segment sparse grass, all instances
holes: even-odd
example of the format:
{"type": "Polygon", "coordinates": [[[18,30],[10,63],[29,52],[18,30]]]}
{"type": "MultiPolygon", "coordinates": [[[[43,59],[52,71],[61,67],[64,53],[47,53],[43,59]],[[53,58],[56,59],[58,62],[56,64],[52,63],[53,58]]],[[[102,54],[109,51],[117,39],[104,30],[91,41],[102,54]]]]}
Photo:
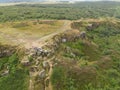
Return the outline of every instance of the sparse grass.
{"type": "Polygon", "coordinates": [[[54,21],[54,24],[53,23],[53,21],[47,21],[45,22],[49,22],[48,24],[44,23],[39,24],[39,22],[35,21],[36,20],[32,21],[28,20],[30,21],[25,21],[11,22],[13,23],[9,22],[8,22],[1,24],[0,33],[0,40],[1,40],[0,42],[5,43],[11,43],[11,42],[16,44],[20,43],[24,43],[28,41],[28,42],[32,40],[32,41],[35,40],[36,40],[44,36],[55,32],[59,30],[62,26],[64,22],[65,21],[54,21]],[[34,26],[33,22],[37,22],[36,26],[35,24],[34,26]],[[49,24],[51,22],[52,24],[49,24]]]}

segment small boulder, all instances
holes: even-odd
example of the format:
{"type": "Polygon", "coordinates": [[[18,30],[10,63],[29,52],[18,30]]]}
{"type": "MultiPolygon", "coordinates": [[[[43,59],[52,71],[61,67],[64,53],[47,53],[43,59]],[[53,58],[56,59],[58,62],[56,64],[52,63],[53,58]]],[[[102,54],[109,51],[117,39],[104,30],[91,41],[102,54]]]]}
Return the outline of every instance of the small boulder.
{"type": "Polygon", "coordinates": [[[5,76],[9,74],[9,70],[5,70],[2,74],[1,72],[1,76],[5,76]]]}
{"type": "Polygon", "coordinates": [[[48,68],[50,67],[49,62],[45,61],[43,63],[43,68],[47,69],[48,68]]]}
{"type": "Polygon", "coordinates": [[[25,66],[29,66],[30,65],[30,61],[29,61],[28,57],[24,57],[22,61],[21,59],[21,64],[25,66]]]}
{"type": "Polygon", "coordinates": [[[93,25],[92,24],[88,24],[87,26],[87,30],[90,31],[93,29],[93,25]]]}
{"type": "Polygon", "coordinates": [[[64,38],[62,40],[63,43],[67,42],[67,40],[68,39],[64,38]]]}
{"type": "Polygon", "coordinates": [[[84,31],[80,32],[80,37],[83,39],[87,38],[86,37],[86,33],[87,32],[84,31]]]}
{"type": "Polygon", "coordinates": [[[43,79],[46,77],[46,73],[44,69],[43,70],[39,72],[39,76],[42,80],[43,79]]]}

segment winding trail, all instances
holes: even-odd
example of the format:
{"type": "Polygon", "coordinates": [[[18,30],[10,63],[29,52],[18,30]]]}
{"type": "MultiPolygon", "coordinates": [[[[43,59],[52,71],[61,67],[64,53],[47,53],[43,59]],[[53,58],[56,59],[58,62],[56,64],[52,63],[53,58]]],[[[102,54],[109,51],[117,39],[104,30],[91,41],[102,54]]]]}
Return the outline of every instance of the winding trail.
{"type": "Polygon", "coordinates": [[[45,90],[53,90],[52,87],[52,85],[50,79],[51,76],[53,71],[53,66],[51,62],[51,61],[48,60],[49,66],[50,64],[50,69],[48,73],[49,76],[45,79],[45,84],[47,80],[49,80],[49,84],[48,87],[45,87],[45,90]]]}
{"type": "MultiPolygon", "coordinates": [[[[50,34],[38,39],[39,40],[32,41],[34,42],[31,41],[26,43],[25,46],[27,49],[34,47],[41,47],[47,44],[48,42],[45,41],[49,40],[54,36],[63,32],[67,30],[71,30],[71,21],[67,20],[65,20],[63,25],[60,29],[56,30],[56,32],[50,34]]],[[[52,61],[54,57],[52,59],[48,59],[47,62],[49,63],[50,67],[50,68],[47,74],[48,74],[48,78],[47,76],[45,80],[44,79],[44,83],[45,87],[44,85],[45,89],[43,90],[53,90],[52,87],[52,85],[50,80],[51,74],[52,76],[53,68],[52,61]],[[49,82],[48,87],[46,84],[47,80],[49,80],[49,82]]],[[[33,83],[31,79],[30,78],[29,85],[29,90],[34,90],[33,83]]]]}
{"type": "Polygon", "coordinates": [[[25,47],[29,49],[29,48],[36,47],[41,47],[47,44],[47,42],[46,41],[50,39],[54,36],[67,30],[70,30],[71,28],[71,21],[67,20],[64,20],[64,23],[62,27],[55,32],[48,35],[42,37],[35,41],[34,42],[30,41],[29,42],[25,44],[25,47]]]}

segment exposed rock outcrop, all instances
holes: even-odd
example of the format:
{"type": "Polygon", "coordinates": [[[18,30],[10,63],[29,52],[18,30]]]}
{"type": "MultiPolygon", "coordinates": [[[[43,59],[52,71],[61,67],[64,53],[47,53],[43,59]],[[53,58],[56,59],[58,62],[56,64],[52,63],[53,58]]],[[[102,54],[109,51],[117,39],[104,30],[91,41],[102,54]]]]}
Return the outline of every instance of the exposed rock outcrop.
{"type": "Polygon", "coordinates": [[[89,31],[91,31],[99,26],[99,23],[95,22],[92,23],[87,25],[86,29],[89,31]]]}
{"type": "Polygon", "coordinates": [[[46,72],[43,68],[43,70],[39,72],[39,78],[41,79],[45,79],[46,75],[46,72]]]}
{"type": "Polygon", "coordinates": [[[45,57],[49,55],[50,51],[48,51],[48,50],[37,47],[34,47],[30,49],[30,54],[33,56],[40,56],[45,57]]]}
{"type": "Polygon", "coordinates": [[[6,45],[0,45],[0,58],[3,57],[7,56],[11,56],[16,50],[15,51],[15,47],[6,45]]]}
{"type": "MultiPolygon", "coordinates": [[[[53,37],[52,42],[49,43],[49,42],[43,47],[33,47],[28,50],[27,49],[27,54],[25,54],[25,55],[21,62],[24,66],[28,66],[29,70],[30,77],[33,78],[37,78],[37,80],[31,79],[34,83],[38,83],[43,87],[45,88],[42,90],[49,90],[50,86],[51,88],[50,76],[51,78],[53,68],[59,64],[53,60],[57,59],[56,58],[55,55],[57,50],[59,49],[60,45],[60,44],[68,42],[74,42],[79,39],[86,39],[86,33],[85,31],[81,31],[81,32],[78,30],[68,30],[63,33],[56,35],[53,37]],[[31,57],[34,60],[30,60],[31,57]]],[[[71,53],[71,48],[67,47],[68,48],[65,48],[67,53],[68,51],[71,55],[71,56],[75,57],[75,54],[73,53],[71,53]]]]}
{"type": "Polygon", "coordinates": [[[45,69],[49,69],[50,67],[49,62],[47,61],[43,61],[43,68],[45,69]]]}
{"type": "Polygon", "coordinates": [[[80,38],[85,39],[86,37],[86,33],[87,32],[83,31],[81,32],[80,33],[80,38]]]}
{"type": "Polygon", "coordinates": [[[21,61],[21,64],[25,66],[29,66],[31,64],[30,61],[26,55],[21,61]]]}
{"type": "Polygon", "coordinates": [[[6,70],[2,72],[1,75],[1,76],[5,76],[9,74],[9,70],[6,70]]]}

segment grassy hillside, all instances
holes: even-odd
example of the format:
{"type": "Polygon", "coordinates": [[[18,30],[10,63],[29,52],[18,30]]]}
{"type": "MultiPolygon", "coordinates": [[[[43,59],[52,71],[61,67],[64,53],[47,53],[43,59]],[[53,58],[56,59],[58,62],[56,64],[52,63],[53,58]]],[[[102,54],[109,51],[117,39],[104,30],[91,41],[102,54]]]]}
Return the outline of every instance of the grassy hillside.
{"type": "MultiPolygon", "coordinates": [[[[1,57],[0,58],[0,90],[28,90],[29,74],[27,69],[20,67],[19,57],[17,53],[15,51],[14,53],[10,52],[12,54],[7,56],[6,56],[7,54],[3,54],[5,55],[1,57]]],[[[9,50],[10,46],[9,47],[8,49],[8,46],[5,47],[5,45],[3,46],[4,45],[0,45],[0,49],[1,53],[3,49],[3,51],[3,53],[5,52],[4,50],[6,50],[6,49],[9,50]]],[[[12,50],[15,49],[14,47],[12,50]]]]}
{"type": "Polygon", "coordinates": [[[70,4],[48,4],[50,5],[44,4],[29,4],[23,4],[12,6],[0,6],[0,67],[0,90],[61,90],[120,90],[120,19],[119,21],[120,15],[120,2],[80,2],[82,3],[70,4]],[[20,44],[26,47],[24,49],[18,46],[20,44]]]}
{"type": "Polygon", "coordinates": [[[83,26],[87,34],[87,38],[83,40],[78,40],[74,42],[70,42],[62,43],[57,53],[57,58],[59,59],[58,66],[55,67],[51,78],[54,89],[55,90],[119,90],[120,88],[120,79],[119,81],[120,75],[120,55],[119,57],[120,51],[119,49],[120,45],[119,41],[120,39],[120,31],[119,20],[101,20],[103,21],[96,19],[98,20],[91,20],[93,21],[87,20],[88,21],[85,20],[78,22],[73,23],[74,26],[81,31],[83,30],[83,26]],[[88,26],[89,24],[93,24],[91,31],[90,29],[89,31],[88,26]],[[94,26],[95,24],[96,26],[96,27],[94,26]]]}
{"type": "MultiPolygon", "coordinates": [[[[120,88],[120,79],[119,81],[120,75],[120,47],[120,28],[119,23],[120,25],[120,21],[119,19],[111,18],[102,18],[98,19],[88,19],[73,21],[71,25],[72,30],[67,30],[59,35],[55,38],[56,40],[54,44],[56,46],[51,46],[49,49],[53,51],[49,57],[42,56],[42,57],[33,54],[33,56],[29,56],[28,52],[30,51],[28,50],[24,51],[24,53],[17,50],[15,48],[8,45],[6,46],[0,45],[0,90],[28,90],[31,84],[30,85],[30,80],[33,80],[33,85],[35,88],[35,90],[40,90],[38,89],[44,88],[45,84],[44,79],[40,79],[40,76],[36,73],[40,73],[43,68],[42,64],[45,60],[49,61],[53,55],[53,61],[52,59],[53,66],[50,68],[50,81],[46,81],[51,83],[52,88],[54,88],[50,90],[119,90],[120,88]],[[22,57],[25,53],[25,51],[31,64],[27,66],[28,65],[25,66],[21,64],[22,57]],[[84,38],[78,38],[80,34],[80,33],[84,32],[85,36],[84,38]],[[39,60],[38,66],[36,68],[36,61],[39,60]],[[51,48],[55,48],[54,52],[51,48]],[[30,77],[30,73],[34,74],[30,77]],[[36,71],[33,70],[36,69],[36,71]]],[[[25,42],[29,42],[31,39],[30,37],[36,38],[33,41],[37,38],[40,38],[42,34],[43,36],[47,34],[55,32],[57,28],[58,30],[62,26],[64,21],[41,21],[37,20],[37,21],[33,20],[33,21],[29,20],[31,21],[24,21],[8,22],[2,23],[0,24],[1,36],[1,40],[5,40],[3,36],[9,35],[14,41],[14,38],[21,38],[24,40],[29,40],[25,42]],[[24,37],[24,34],[26,38],[22,38],[24,37]],[[27,34],[30,33],[32,34],[27,34]]],[[[46,72],[49,72],[47,69],[46,72]]],[[[10,40],[6,40],[8,42],[10,40]]],[[[32,52],[30,54],[34,52],[32,50],[32,52]]],[[[8,39],[10,38],[5,38],[8,39]]],[[[47,73],[46,76],[48,75],[47,73]]]]}
{"type": "MultiPolygon", "coordinates": [[[[55,50],[55,53],[50,56],[45,58],[41,58],[38,56],[29,57],[29,59],[31,63],[31,65],[25,66],[21,65],[21,57],[26,53],[21,52],[18,50],[10,51],[6,51],[16,49],[13,47],[0,45],[0,52],[2,56],[0,58],[0,90],[28,90],[29,86],[31,85],[29,81],[33,79],[35,90],[38,90],[44,87],[43,79],[38,78],[41,76],[34,76],[34,74],[36,75],[36,72],[33,71],[34,65],[35,65],[35,61],[39,58],[40,58],[40,63],[39,63],[37,68],[41,70],[42,70],[42,61],[51,59],[52,58],[48,58],[53,56],[54,58],[52,62],[56,64],[52,67],[53,71],[51,72],[50,81],[53,89],[50,90],[119,90],[120,88],[120,79],[119,81],[120,75],[120,48],[119,50],[120,44],[120,20],[118,19],[107,19],[104,18],[100,19],[87,19],[79,21],[74,21],[71,25],[71,26],[73,30],[69,30],[57,36],[57,37],[61,39],[63,38],[67,38],[67,41],[62,42],[58,42],[58,46],[55,50]],[[82,39],[83,38],[74,39],[79,33],[84,31],[86,36],[86,37],[82,39]],[[32,71],[33,75],[32,79],[30,76],[30,71],[31,73],[32,71]],[[9,55],[9,52],[13,52],[11,53],[9,55]]],[[[7,24],[12,27],[16,28],[19,30],[24,30],[23,28],[28,27],[30,26],[32,22],[25,24],[23,24],[15,22],[13,27],[10,23],[7,24]],[[23,26],[21,29],[21,25],[23,26]]],[[[49,49],[55,48],[55,46],[54,46],[49,49]]]]}

